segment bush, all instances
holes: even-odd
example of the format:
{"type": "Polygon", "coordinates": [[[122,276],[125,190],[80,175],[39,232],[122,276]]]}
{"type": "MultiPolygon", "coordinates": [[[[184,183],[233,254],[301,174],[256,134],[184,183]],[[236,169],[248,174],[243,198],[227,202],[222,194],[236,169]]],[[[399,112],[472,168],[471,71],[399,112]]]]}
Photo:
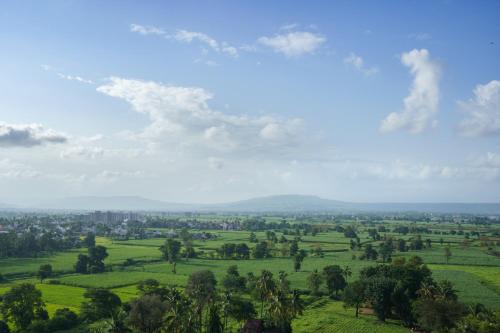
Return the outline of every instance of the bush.
{"type": "Polygon", "coordinates": [[[52,280],[48,280],[48,284],[55,285],[60,285],[61,283],[59,280],[55,279],[50,279],[52,280]]]}

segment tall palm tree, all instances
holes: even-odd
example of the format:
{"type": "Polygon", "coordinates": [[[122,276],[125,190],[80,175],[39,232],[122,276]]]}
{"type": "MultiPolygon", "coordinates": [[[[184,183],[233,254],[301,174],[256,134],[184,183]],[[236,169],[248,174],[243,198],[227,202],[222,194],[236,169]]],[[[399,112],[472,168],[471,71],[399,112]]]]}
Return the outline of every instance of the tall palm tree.
{"type": "Polygon", "coordinates": [[[256,285],[260,293],[261,307],[260,315],[261,319],[263,317],[264,301],[270,297],[275,289],[275,282],[273,279],[273,275],[270,271],[264,270],[263,270],[260,277],[258,279],[256,285]]]}

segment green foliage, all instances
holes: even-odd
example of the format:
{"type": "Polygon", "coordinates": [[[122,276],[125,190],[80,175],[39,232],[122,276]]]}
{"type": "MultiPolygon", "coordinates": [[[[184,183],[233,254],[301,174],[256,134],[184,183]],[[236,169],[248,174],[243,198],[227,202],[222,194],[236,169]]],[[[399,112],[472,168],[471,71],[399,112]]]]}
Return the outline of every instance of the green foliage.
{"type": "Polygon", "coordinates": [[[111,318],[115,312],[121,305],[121,300],[117,295],[110,291],[106,289],[88,289],[83,296],[89,300],[82,303],[80,309],[81,315],[84,320],[88,322],[93,322],[97,320],[107,318],[111,318]]]}
{"type": "Polygon", "coordinates": [[[367,287],[365,281],[357,280],[347,286],[345,290],[343,295],[344,305],[347,307],[355,307],[355,313],[356,319],[359,315],[359,309],[362,304],[366,299],[366,291],[367,287]]]}
{"type": "Polygon", "coordinates": [[[256,244],[253,250],[253,254],[254,258],[259,259],[271,257],[270,248],[269,250],[268,244],[266,241],[262,241],[262,242],[256,244]]]}
{"type": "Polygon", "coordinates": [[[338,265],[330,265],[323,268],[323,273],[328,291],[329,291],[330,295],[338,295],[339,291],[344,289],[347,285],[346,278],[345,280],[343,269],[338,265]]]}
{"type": "Polygon", "coordinates": [[[43,283],[43,280],[48,278],[52,276],[52,266],[49,264],[45,264],[41,265],[38,272],[38,276],[40,280],[41,283],[43,283]]]}
{"type": "Polygon", "coordinates": [[[240,276],[236,265],[233,265],[228,268],[226,276],[222,279],[222,285],[227,291],[240,292],[244,291],[245,289],[246,282],[246,278],[242,276],[240,276]]]}
{"type": "Polygon", "coordinates": [[[165,241],[165,244],[160,247],[160,251],[161,251],[165,260],[168,260],[169,263],[172,264],[177,260],[182,246],[180,242],[171,238],[170,238],[165,241]]]}
{"type": "Polygon", "coordinates": [[[147,333],[152,333],[159,332],[163,322],[163,317],[168,308],[167,303],[166,304],[158,294],[146,294],[134,300],[130,303],[130,311],[128,317],[128,321],[133,328],[140,332],[147,333]]]}
{"type": "Polygon", "coordinates": [[[37,290],[33,284],[23,283],[24,284],[17,285],[12,288],[2,296],[2,303],[0,303],[0,311],[4,319],[13,322],[16,327],[21,330],[25,329],[36,319],[43,319],[47,317],[47,313],[45,309],[45,305],[42,299],[42,293],[38,290],[37,290]]]}
{"type": "Polygon", "coordinates": [[[312,272],[311,272],[307,279],[308,286],[310,290],[313,295],[319,295],[319,293],[320,287],[323,281],[323,276],[319,273],[317,269],[316,269],[312,272]]]}

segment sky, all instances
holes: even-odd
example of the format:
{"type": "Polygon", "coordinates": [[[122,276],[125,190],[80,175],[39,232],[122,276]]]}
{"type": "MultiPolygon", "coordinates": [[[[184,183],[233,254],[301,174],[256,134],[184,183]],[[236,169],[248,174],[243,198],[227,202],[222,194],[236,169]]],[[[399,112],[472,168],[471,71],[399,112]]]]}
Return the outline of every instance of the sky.
{"type": "Polygon", "coordinates": [[[496,1],[49,1],[6,1],[0,8],[0,202],[30,205],[65,197],[133,195],[173,202],[216,203],[277,194],[303,194],[353,202],[500,202],[500,2],[496,1]]]}

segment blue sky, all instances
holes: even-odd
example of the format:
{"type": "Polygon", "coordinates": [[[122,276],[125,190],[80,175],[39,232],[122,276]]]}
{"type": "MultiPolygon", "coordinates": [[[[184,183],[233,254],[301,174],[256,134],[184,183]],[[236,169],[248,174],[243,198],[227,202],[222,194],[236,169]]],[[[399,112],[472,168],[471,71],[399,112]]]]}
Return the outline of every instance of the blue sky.
{"type": "Polygon", "coordinates": [[[493,1],[343,1],[220,1],[216,2],[174,1],[5,1],[0,8],[0,90],[0,202],[34,203],[66,196],[93,195],[137,195],[170,201],[217,202],[270,194],[299,193],[353,201],[499,201],[500,195],[500,48],[500,3],[493,1]]]}

